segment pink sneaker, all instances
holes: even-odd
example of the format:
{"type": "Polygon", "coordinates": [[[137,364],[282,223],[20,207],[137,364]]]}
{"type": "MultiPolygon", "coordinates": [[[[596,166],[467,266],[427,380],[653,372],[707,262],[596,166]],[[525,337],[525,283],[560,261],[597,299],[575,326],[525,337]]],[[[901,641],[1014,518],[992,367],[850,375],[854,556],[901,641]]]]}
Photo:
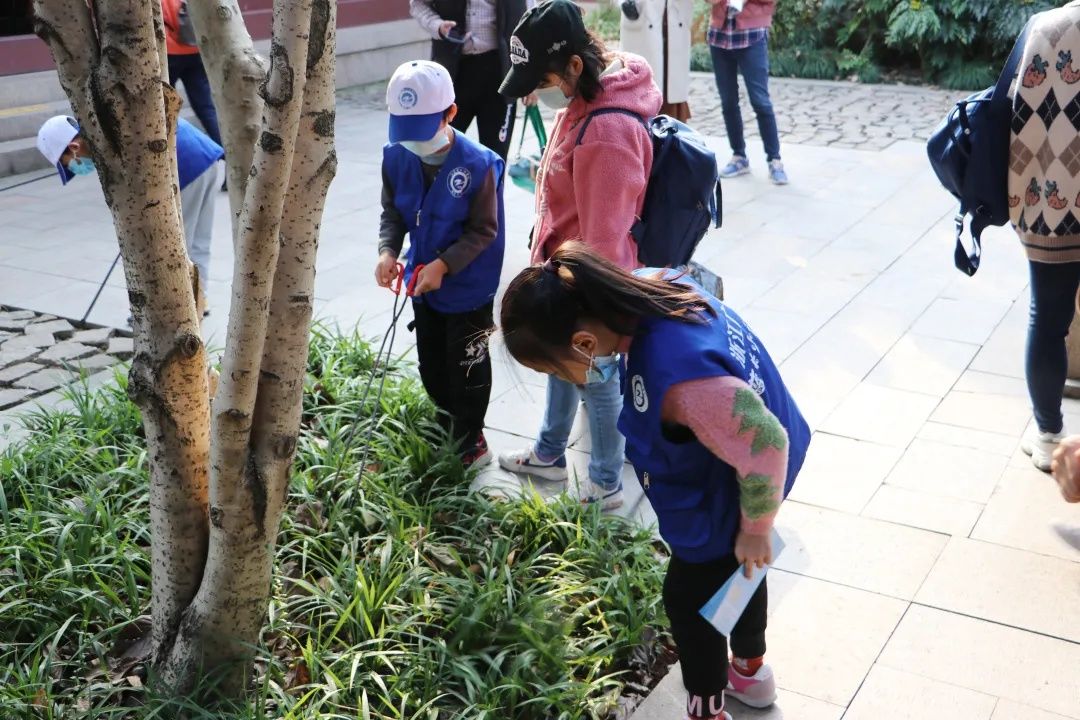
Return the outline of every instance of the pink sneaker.
{"type": "Polygon", "coordinates": [[[776,700],[776,687],[773,673],[769,665],[765,664],[753,676],[748,677],[741,674],[733,667],[729,667],[729,681],[726,694],[731,697],[752,708],[765,708],[771,706],[776,700]]]}

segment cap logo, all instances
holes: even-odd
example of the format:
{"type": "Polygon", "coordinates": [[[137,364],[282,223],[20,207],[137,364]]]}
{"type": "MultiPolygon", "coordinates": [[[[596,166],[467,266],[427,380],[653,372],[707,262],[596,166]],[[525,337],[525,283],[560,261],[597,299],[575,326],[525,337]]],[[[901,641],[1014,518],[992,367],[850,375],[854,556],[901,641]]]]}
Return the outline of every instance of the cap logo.
{"type": "Polygon", "coordinates": [[[452,170],[449,175],[447,181],[448,189],[451,195],[456,198],[461,198],[467,191],[471,183],[471,172],[463,165],[452,170]]]}
{"type": "Polygon", "coordinates": [[[525,64],[529,62],[530,58],[530,54],[528,50],[517,35],[513,35],[510,40],[510,59],[513,65],[525,64]]]}
{"type": "Polygon", "coordinates": [[[548,55],[554,54],[559,51],[568,44],[568,40],[564,40],[555,42],[547,51],[548,55]]]}
{"type": "Polygon", "coordinates": [[[400,92],[398,100],[399,104],[402,108],[407,110],[412,108],[417,104],[418,96],[414,89],[407,87],[400,92]]]}

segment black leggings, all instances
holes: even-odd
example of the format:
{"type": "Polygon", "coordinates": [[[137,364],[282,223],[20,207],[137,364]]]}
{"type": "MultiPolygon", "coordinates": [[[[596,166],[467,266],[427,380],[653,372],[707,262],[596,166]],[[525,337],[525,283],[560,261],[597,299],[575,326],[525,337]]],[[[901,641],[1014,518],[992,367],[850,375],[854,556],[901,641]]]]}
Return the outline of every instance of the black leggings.
{"type": "MultiPolygon", "coordinates": [[[[688,695],[688,706],[703,709],[703,714],[723,707],[723,693],[728,683],[728,640],[700,614],[700,610],[734,572],[741,571],[740,565],[733,554],[709,562],[692,564],[672,556],[664,582],[663,597],[673,636],[678,649],[684,682],[688,695]]],[[[766,650],[765,633],[767,622],[767,587],[764,579],[732,632],[730,649],[737,658],[751,659],[763,656],[766,650]]]]}

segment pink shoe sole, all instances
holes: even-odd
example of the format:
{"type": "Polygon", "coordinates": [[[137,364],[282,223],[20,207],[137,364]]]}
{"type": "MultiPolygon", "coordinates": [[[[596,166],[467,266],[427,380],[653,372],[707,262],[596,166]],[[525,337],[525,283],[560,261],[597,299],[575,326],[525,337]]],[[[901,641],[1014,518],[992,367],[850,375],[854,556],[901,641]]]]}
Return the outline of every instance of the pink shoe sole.
{"type": "Polygon", "coordinates": [[[777,700],[775,681],[771,668],[767,665],[763,665],[752,677],[746,677],[737,672],[733,667],[729,668],[729,681],[726,692],[727,696],[731,697],[748,706],[757,709],[765,708],[771,706],[777,700]]]}

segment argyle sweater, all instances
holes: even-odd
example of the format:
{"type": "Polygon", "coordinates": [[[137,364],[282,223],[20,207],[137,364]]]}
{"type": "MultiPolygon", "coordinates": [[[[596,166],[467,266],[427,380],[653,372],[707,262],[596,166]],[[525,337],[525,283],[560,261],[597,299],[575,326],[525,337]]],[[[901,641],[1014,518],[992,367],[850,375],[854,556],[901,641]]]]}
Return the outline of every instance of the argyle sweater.
{"type": "Polygon", "coordinates": [[[1058,263],[1080,261],[1080,2],[1071,2],[1067,6],[1039,14],[1027,38],[1014,91],[1012,129],[1010,143],[1008,191],[1011,221],[1030,259],[1037,262],[1058,263]]]}

